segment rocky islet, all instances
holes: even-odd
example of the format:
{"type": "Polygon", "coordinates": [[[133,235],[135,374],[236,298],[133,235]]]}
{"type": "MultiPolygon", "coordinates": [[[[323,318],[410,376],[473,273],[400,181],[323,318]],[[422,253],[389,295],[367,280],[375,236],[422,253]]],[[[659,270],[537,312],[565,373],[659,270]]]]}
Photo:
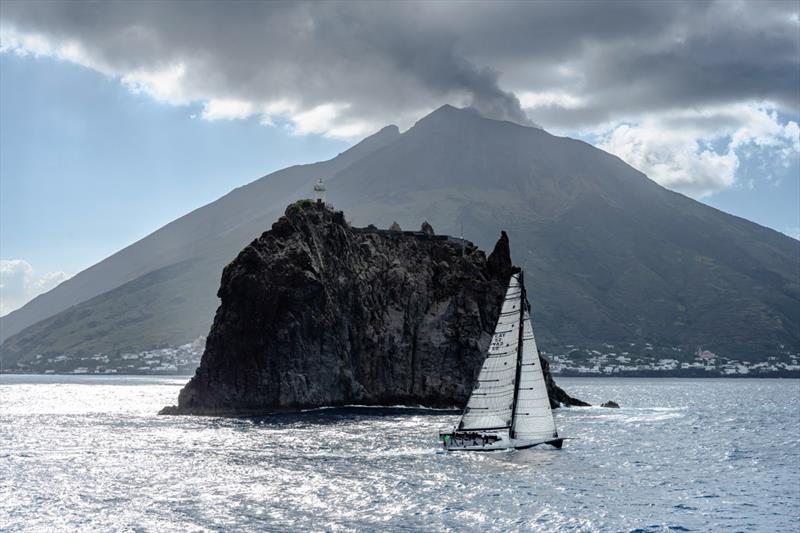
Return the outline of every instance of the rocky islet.
{"type": "MultiPolygon", "coordinates": [[[[221,299],[198,370],[179,395],[178,405],[165,408],[162,413],[243,416],[272,411],[334,405],[421,405],[437,407],[461,406],[466,402],[492,334],[508,279],[518,269],[512,264],[508,236],[503,232],[489,256],[468,241],[436,234],[426,221],[420,231],[384,230],[350,227],[342,212],[317,202],[301,201],[291,205],[273,227],[243,249],[224,269],[218,295],[221,299]]],[[[541,359],[552,405],[586,405],[555,385],[545,359],[541,359]]]]}

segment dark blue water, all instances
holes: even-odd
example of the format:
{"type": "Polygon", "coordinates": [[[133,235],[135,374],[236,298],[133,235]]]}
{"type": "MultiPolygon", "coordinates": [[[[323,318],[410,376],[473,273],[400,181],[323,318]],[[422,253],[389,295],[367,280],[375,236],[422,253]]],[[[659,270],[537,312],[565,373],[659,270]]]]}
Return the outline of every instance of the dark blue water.
{"type": "Polygon", "coordinates": [[[579,408],[558,410],[557,423],[563,435],[577,436],[560,451],[545,449],[481,454],[441,452],[436,439],[437,429],[453,424],[457,414],[408,410],[321,410],[298,415],[249,420],[155,416],[161,406],[174,403],[183,378],[0,376],[0,530],[7,531],[218,531],[293,530],[634,531],[798,531],[800,527],[800,380],[560,379],[567,391],[594,403],[614,398],[623,409],[579,408]]]}

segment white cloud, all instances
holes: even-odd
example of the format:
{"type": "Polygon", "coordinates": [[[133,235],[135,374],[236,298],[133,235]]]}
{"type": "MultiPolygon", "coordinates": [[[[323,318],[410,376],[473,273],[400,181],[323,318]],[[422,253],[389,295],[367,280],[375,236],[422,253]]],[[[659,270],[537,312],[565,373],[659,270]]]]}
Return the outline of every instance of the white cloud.
{"type": "Polygon", "coordinates": [[[205,120],[213,121],[218,120],[246,119],[254,114],[254,108],[252,103],[245,101],[233,99],[212,99],[205,103],[201,117],[205,120]]]}
{"type": "Polygon", "coordinates": [[[177,105],[183,105],[190,102],[190,98],[185,92],[184,84],[187,68],[185,64],[181,62],[153,70],[139,68],[131,71],[121,76],[120,80],[128,89],[135,93],[145,93],[158,100],[167,102],[177,105]]]}
{"type": "Polygon", "coordinates": [[[731,186],[736,182],[736,171],[740,164],[740,156],[753,148],[769,151],[775,160],[787,161],[800,151],[799,129],[797,123],[790,121],[781,123],[776,111],[765,104],[740,104],[726,107],[680,110],[674,112],[645,116],[640,122],[611,125],[600,137],[599,147],[618,156],[663,186],[696,197],[703,197],[731,186]]]}
{"type": "Polygon", "coordinates": [[[330,129],[341,112],[349,106],[341,104],[323,104],[308,110],[300,112],[294,115],[293,120],[294,124],[293,133],[298,135],[313,134],[320,134],[324,133],[330,129]]]}
{"type": "Polygon", "coordinates": [[[329,103],[320,105],[305,111],[296,112],[290,117],[292,124],[290,131],[295,135],[319,134],[334,138],[345,139],[360,138],[377,130],[381,125],[362,120],[342,119],[343,113],[350,108],[350,104],[336,103],[329,103]]]}
{"type": "Polygon", "coordinates": [[[325,135],[329,137],[343,140],[358,139],[362,138],[376,131],[382,126],[375,123],[363,121],[353,121],[352,120],[342,122],[327,129],[325,135]]]}
{"type": "Polygon", "coordinates": [[[520,104],[523,109],[534,111],[539,108],[544,107],[556,107],[566,109],[576,109],[583,106],[585,102],[583,97],[564,92],[548,91],[540,92],[521,92],[519,95],[520,104]]]}
{"type": "Polygon", "coordinates": [[[7,53],[13,53],[20,56],[25,56],[29,55],[40,56],[54,55],[54,51],[48,40],[44,37],[35,33],[20,33],[9,27],[2,27],[0,46],[0,52],[7,53]]]}
{"type": "Polygon", "coordinates": [[[664,129],[656,125],[635,126],[620,125],[608,134],[598,146],[603,149],[618,156],[663,186],[695,196],[703,196],[730,186],[734,181],[734,174],[738,164],[737,156],[730,152],[719,154],[708,149],[701,149],[699,141],[693,135],[664,129]]]}
{"type": "Polygon", "coordinates": [[[0,53],[12,53],[19,56],[52,57],[62,60],[69,61],[97,71],[107,75],[113,74],[112,68],[93,60],[80,42],[73,39],[69,39],[56,43],[41,34],[26,32],[19,32],[15,28],[4,25],[0,27],[0,53]]]}
{"type": "Polygon", "coordinates": [[[762,107],[758,108],[742,106],[736,106],[745,118],[741,127],[732,135],[731,147],[735,149],[749,144],[753,144],[759,147],[771,147],[780,149],[784,158],[790,157],[794,153],[800,151],[800,129],[794,120],[781,125],[776,111],[762,107]]]}
{"type": "Polygon", "coordinates": [[[279,99],[268,102],[262,106],[262,111],[260,121],[261,125],[274,126],[274,118],[279,117],[289,118],[292,114],[296,112],[298,108],[298,104],[287,99],[279,99]]]}
{"type": "Polygon", "coordinates": [[[20,307],[38,295],[48,291],[67,279],[71,276],[60,271],[37,274],[29,263],[24,260],[0,260],[0,317],[20,307]]]}

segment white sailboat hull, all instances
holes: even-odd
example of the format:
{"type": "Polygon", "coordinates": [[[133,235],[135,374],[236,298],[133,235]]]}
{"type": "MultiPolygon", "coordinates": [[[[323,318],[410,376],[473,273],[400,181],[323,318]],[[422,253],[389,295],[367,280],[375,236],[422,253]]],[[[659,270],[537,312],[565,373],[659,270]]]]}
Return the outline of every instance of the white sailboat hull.
{"type": "Polygon", "coordinates": [[[562,447],[563,439],[559,437],[543,439],[522,439],[510,438],[507,431],[480,431],[476,432],[462,431],[440,431],[439,435],[444,447],[448,451],[494,451],[531,448],[539,445],[546,444],[558,449],[562,447]]]}

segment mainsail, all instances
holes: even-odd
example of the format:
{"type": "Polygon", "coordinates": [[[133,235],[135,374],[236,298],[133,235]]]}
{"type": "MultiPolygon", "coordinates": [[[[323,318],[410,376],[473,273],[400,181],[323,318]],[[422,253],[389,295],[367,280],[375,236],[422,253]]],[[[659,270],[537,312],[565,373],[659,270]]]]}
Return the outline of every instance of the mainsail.
{"type": "Polygon", "coordinates": [[[522,291],[517,274],[513,274],[501,308],[501,312],[492,338],[486,359],[480,371],[476,385],[469,399],[460,423],[457,429],[464,430],[497,429],[510,427],[511,423],[518,353],[520,318],[520,307],[522,303],[522,291]]]}

